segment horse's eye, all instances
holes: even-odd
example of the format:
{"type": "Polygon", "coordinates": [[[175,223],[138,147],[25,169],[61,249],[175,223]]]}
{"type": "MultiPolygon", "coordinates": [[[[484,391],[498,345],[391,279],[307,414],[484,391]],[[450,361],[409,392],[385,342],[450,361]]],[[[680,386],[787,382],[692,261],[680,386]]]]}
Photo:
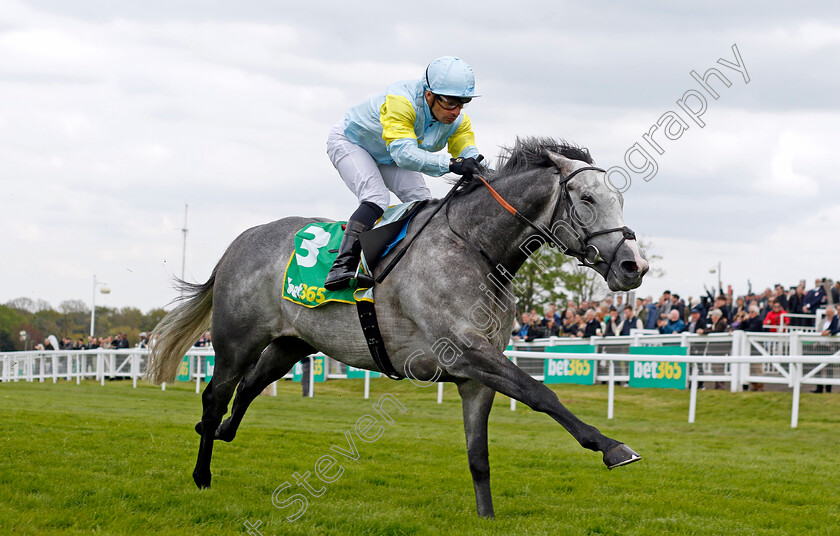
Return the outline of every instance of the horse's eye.
{"type": "Polygon", "coordinates": [[[581,200],[588,203],[594,203],[594,199],[591,194],[587,193],[586,193],[581,196],[581,200]]]}

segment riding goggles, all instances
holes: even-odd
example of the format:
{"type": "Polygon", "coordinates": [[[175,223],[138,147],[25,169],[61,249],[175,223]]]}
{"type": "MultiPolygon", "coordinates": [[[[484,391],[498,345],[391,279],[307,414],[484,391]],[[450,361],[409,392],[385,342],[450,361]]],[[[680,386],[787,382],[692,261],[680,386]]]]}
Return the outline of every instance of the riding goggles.
{"type": "Polygon", "coordinates": [[[435,94],[435,97],[441,107],[447,110],[453,110],[457,108],[464,108],[472,99],[468,97],[459,97],[447,96],[439,95],[435,94]]]}

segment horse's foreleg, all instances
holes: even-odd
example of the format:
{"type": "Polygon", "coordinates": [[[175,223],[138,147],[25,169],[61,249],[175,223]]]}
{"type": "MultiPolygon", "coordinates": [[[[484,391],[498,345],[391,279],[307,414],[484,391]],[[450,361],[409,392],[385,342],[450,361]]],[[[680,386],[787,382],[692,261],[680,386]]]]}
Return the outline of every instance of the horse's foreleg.
{"type": "Polygon", "coordinates": [[[250,368],[239,384],[230,415],[219,427],[216,432],[215,438],[228,442],[232,441],[250,404],[268,385],[284,376],[298,360],[316,351],[312,347],[298,339],[282,338],[274,341],[264,350],[256,364],[250,368]]]}
{"type": "Polygon", "coordinates": [[[492,407],[495,391],[475,381],[458,382],[458,388],[462,401],[464,426],[466,435],[467,450],[469,466],[474,484],[478,516],[492,518],[494,514],[490,484],[490,472],[488,452],[488,440],[487,433],[488,417],[492,407]]]}
{"type": "Polygon", "coordinates": [[[611,468],[638,460],[640,456],[625,445],[600,433],[598,429],[581,421],[561,403],[554,392],[542,383],[534,379],[511,362],[485,339],[475,336],[471,347],[466,351],[446,370],[454,376],[473,379],[495,390],[519,401],[540,412],[548,414],[562,426],[584,447],[604,454],[604,463],[611,468]]]}

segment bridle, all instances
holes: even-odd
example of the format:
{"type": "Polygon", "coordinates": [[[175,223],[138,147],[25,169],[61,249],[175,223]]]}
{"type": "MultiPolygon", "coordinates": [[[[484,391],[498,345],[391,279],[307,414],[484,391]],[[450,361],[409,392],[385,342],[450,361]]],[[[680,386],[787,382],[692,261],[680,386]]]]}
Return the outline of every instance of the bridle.
{"type": "Polygon", "coordinates": [[[584,265],[592,267],[600,261],[606,262],[608,269],[614,271],[613,264],[619,249],[627,240],[636,240],[635,234],[628,226],[591,231],[572,216],[572,207],[562,204],[564,200],[570,199],[567,183],[578,174],[584,171],[596,171],[607,173],[603,169],[592,166],[586,166],[578,169],[566,176],[558,169],[556,173],[560,176],[561,191],[556,202],[549,225],[549,229],[554,229],[561,207],[565,207],[565,214],[560,218],[564,221],[572,220],[577,222],[577,226],[582,233],[572,230],[578,241],[577,248],[572,248],[563,243],[549,231],[535,224],[509,203],[480,175],[475,175],[488,190],[493,197],[503,208],[535,230],[542,240],[550,247],[557,247],[566,254],[573,256],[579,260],[584,265]],[[590,243],[592,238],[608,234],[619,231],[623,236],[611,253],[608,259],[603,259],[596,245],[590,243]],[[590,250],[593,254],[589,255],[590,250]]]}

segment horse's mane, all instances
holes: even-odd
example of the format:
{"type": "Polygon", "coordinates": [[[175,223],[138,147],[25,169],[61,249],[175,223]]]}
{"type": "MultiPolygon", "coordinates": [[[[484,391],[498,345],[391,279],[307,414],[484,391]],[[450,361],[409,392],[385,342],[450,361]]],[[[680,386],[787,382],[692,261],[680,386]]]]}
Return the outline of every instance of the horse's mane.
{"type": "Polygon", "coordinates": [[[563,140],[558,141],[550,138],[527,137],[529,138],[517,138],[513,147],[502,147],[503,153],[500,157],[500,164],[495,174],[511,174],[535,167],[550,167],[555,165],[549,157],[548,152],[558,153],[570,159],[583,161],[589,164],[593,162],[588,149],[577,146],[563,140]]]}
{"type": "MultiPolygon", "coordinates": [[[[587,149],[568,142],[547,137],[531,137],[521,138],[517,137],[513,147],[502,147],[497,169],[493,170],[482,167],[482,176],[490,182],[498,177],[518,173],[535,167],[542,168],[551,167],[555,165],[548,152],[557,153],[574,160],[579,160],[591,165],[594,161],[587,149]]],[[[469,184],[459,190],[458,194],[466,193],[476,189],[481,185],[478,181],[471,181],[469,184]]],[[[447,180],[452,183],[457,182],[458,177],[447,180]]]]}

